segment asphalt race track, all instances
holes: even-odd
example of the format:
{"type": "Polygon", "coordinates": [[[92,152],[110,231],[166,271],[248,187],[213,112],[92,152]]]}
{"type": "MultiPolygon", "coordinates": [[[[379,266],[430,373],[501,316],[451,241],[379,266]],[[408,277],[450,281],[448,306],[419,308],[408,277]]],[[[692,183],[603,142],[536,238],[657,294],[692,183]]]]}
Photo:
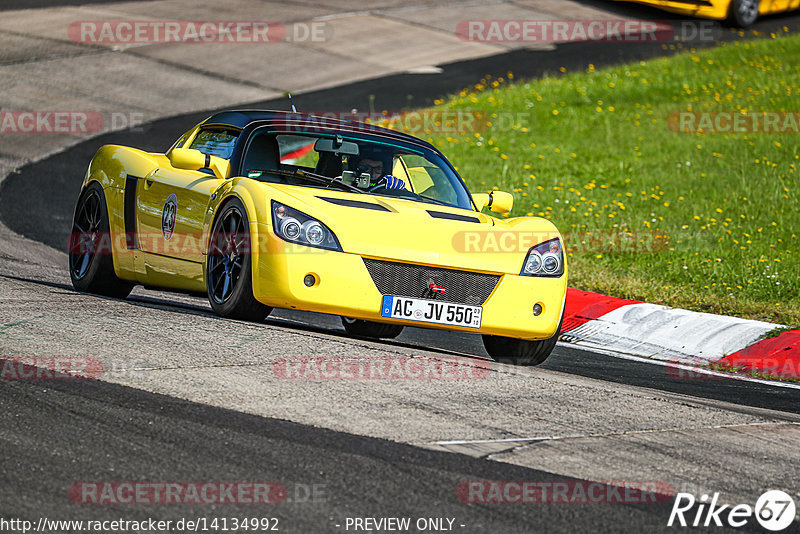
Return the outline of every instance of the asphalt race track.
{"type": "MultiPolygon", "coordinates": [[[[4,435],[8,442],[4,484],[28,488],[11,498],[4,497],[4,506],[31,516],[63,517],[69,508],[62,480],[232,480],[280,480],[287,488],[290,502],[258,509],[258,515],[280,518],[281,530],[293,532],[333,531],[342,516],[455,517],[467,532],[515,532],[525,529],[557,530],[559,525],[601,523],[635,525],[643,530],[659,527],[669,505],[591,506],[573,507],[554,504],[543,507],[510,506],[500,509],[463,504],[456,499],[454,488],[463,480],[481,479],[563,481],[570,479],[547,472],[327,430],[200,405],[101,382],[85,384],[63,382],[46,389],[26,383],[2,388],[4,435]],[[325,489],[309,496],[305,488],[317,486],[325,489]],[[40,417],[44,408],[51,414],[51,421],[40,417]],[[53,420],[57,420],[59,432],[54,437],[53,420]]],[[[204,512],[190,506],[167,510],[137,506],[133,514],[123,506],[98,509],[83,508],[71,518],[157,517],[161,519],[202,516],[204,512]]],[[[224,508],[224,514],[230,517],[251,516],[254,512],[245,505],[224,508]]],[[[208,517],[222,516],[223,510],[207,510],[208,517]]]]}
{"type": "MultiPolygon", "coordinates": [[[[656,363],[589,352],[560,343],[544,365],[530,369],[490,363],[478,336],[409,328],[395,341],[349,340],[336,317],[278,309],[263,325],[219,319],[204,299],[137,288],[125,301],[79,294],[71,288],[64,252],[74,204],[86,166],[99,145],[111,143],[163,151],[178,135],[214,111],[210,109],[151,122],[136,129],[104,134],[22,167],[0,183],[0,221],[27,240],[0,255],[0,365],[15,357],[87,357],[102,360],[105,371],[99,380],[0,380],[0,519],[160,519],[244,517],[277,517],[282,532],[344,532],[347,517],[453,518],[456,532],[527,532],[666,531],[672,502],[619,504],[468,504],[459,500],[455,488],[470,480],[541,481],[658,481],[693,494],[720,492],[724,502],[754,504],[760,493],[773,488],[796,490],[800,455],[800,387],[702,375],[678,376],[656,363]],[[272,505],[88,505],[71,502],[68,488],[80,481],[276,481],[287,487],[287,501],[272,505]],[[462,358],[491,370],[486,379],[454,381],[283,381],[274,373],[276,358],[294,356],[462,358]]],[[[665,54],[660,44],[640,47],[572,43],[544,54],[525,50],[442,65],[441,74],[398,74],[295,95],[297,109],[368,109],[373,95],[376,108],[396,109],[423,105],[490,75],[512,71],[520,78],[585,67],[589,56],[595,67],[665,54]]],[[[800,14],[759,21],[759,31],[800,26],[800,14]]],[[[238,107],[288,108],[283,98],[238,107]]],[[[736,531],[761,531],[752,524],[736,531]]],[[[654,13],[634,6],[632,13],[654,13]]],[[[800,531],[797,523],[784,532],[800,531]]]]}

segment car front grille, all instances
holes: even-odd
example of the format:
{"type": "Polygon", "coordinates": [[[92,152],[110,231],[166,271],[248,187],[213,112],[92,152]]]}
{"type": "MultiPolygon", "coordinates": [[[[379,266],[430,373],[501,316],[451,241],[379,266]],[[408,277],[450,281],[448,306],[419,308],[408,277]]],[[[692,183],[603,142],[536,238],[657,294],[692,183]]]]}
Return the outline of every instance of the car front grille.
{"type": "Polygon", "coordinates": [[[500,277],[496,275],[402,263],[369,259],[363,258],[364,263],[376,286],[382,295],[390,295],[433,299],[477,306],[482,305],[493,291],[500,277]],[[445,292],[437,294],[432,292],[430,288],[431,283],[445,288],[445,292]]]}

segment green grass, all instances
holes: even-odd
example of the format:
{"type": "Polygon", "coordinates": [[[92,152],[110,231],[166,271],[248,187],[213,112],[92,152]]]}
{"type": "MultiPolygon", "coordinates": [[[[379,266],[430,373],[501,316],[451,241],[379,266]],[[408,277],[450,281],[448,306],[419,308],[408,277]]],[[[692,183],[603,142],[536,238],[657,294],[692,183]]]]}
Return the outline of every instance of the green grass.
{"type": "Polygon", "coordinates": [[[676,133],[668,127],[669,115],[681,111],[800,111],[800,35],[737,42],[702,52],[691,50],[669,57],[596,71],[591,64],[584,72],[560,73],[534,81],[515,81],[512,73],[501,79],[488,78],[437,105],[439,109],[481,111],[488,119],[477,132],[424,134],[452,160],[473,191],[497,189],[515,192],[513,216],[536,215],[550,219],[565,233],[570,253],[570,286],[634,299],[795,325],[800,324],[800,215],[799,197],[800,134],[750,133],[724,134],[716,133],[694,134],[676,133]],[[639,246],[637,252],[617,252],[622,242],[639,246]],[[599,241],[588,247],[581,243],[586,232],[599,241]]]}

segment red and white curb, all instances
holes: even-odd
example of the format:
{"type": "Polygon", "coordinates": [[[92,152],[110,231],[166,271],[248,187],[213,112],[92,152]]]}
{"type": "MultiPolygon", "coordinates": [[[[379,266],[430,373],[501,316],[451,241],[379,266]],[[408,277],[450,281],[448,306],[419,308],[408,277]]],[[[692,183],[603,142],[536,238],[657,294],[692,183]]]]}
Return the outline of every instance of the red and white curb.
{"type": "Polygon", "coordinates": [[[567,295],[561,341],[592,349],[599,349],[629,356],[661,361],[678,366],[686,365],[703,367],[713,365],[717,367],[779,378],[800,379],[800,330],[785,331],[774,337],[764,337],[782,325],[758,321],[691,311],[612,297],[570,288],[567,295]]]}

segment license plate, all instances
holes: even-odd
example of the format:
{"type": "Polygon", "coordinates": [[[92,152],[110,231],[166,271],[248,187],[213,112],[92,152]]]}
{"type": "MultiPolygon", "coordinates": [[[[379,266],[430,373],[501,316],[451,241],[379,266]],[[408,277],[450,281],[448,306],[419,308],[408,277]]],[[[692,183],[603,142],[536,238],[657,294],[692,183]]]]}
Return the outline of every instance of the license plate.
{"type": "Polygon", "coordinates": [[[387,295],[383,297],[381,314],[383,317],[457,326],[473,328],[480,328],[482,312],[482,307],[439,301],[387,295]]]}

